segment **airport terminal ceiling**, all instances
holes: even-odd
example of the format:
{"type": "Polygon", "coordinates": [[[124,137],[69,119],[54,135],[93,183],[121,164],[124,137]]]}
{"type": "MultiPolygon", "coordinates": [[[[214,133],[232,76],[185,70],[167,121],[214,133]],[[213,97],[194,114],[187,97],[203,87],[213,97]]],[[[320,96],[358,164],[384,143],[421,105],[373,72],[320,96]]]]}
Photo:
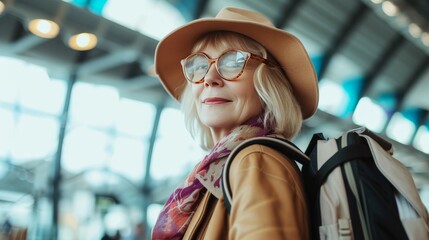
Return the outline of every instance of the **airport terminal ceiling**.
{"type": "MultiPolygon", "coordinates": [[[[290,32],[300,38],[307,49],[318,74],[320,89],[320,105],[317,114],[307,121],[300,135],[295,141],[303,149],[313,133],[323,132],[330,137],[336,137],[344,130],[364,125],[383,136],[394,144],[396,155],[411,171],[420,190],[429,189],[429,99],[429,2],[421,0],[237,0],[165,0],[161,1],[149,0],[68,1],[50,0],[0,0],[0,57],[14,58],[46,68],[50,78],[61,79],[68,83],[73,82],[113,87],[120,98],[152,104],[156,109],[150,124],[157,123],[161,106],[177,108],[177,103],[171,101],[157,79],[153,69],[153,57],[157,42],[171,30],[195,18],[214,16],[224,6],[242,7],[256,10],[268,16],[278,27],[290,32]],[[28,23],[35,18],[47,18],[57,22],[60,32],[52,38],[39,37],[29,30],[28,23]],[[98,38],[92,49],[81,51],[70,48],[70,37],[81,32],[92,33],[98,38]],[[344,100],[338,101],[341,96],[344,100]]],[[[110,186],[112,192],[122,196],[118,199],[126,204],[138,204],[143,201],[163,202],[175,183],[170,179],[149,184],[134,184],[125,176],[115,175],[120,184],[110,186]]],[[[0,190],[32,193],[32,182],[21,178],[16,174],[9,174],[0,179],[0,190]]],[[[54,168],[45,164],[42,159],[34,159],[13,167],[16,171],[20,171],[30,178],[40,171],[52,172],[54,168]]],[[[62,186],[65,197],[77,186],[90,189],[83,177],[89,170],[75,174],[63,171],[63,178],[71,180],[62,186]]],[[[156,135],[149,135],[149,148],[153,147],[156,135]]],[[[150,156],[141,160],[150,167],[150,156]]],[[[0,107],[11,109],[16,108],[0,103],[0,107]]],[[[0,161],[10,161],[0,156],[0,161]]]]}

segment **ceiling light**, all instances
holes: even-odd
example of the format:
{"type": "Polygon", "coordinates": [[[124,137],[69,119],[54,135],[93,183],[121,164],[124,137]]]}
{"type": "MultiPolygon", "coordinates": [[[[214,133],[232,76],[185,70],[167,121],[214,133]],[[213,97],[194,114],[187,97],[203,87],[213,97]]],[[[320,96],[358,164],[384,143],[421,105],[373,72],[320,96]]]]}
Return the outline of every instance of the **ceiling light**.
{"type": "Polygon", "coordinates": [[[386,130],[386,132],[387,136],[401,143],[405,144],[409,144],[412,139],[414,131],[416,130],[416,127],[414,123],[403,115],[402,113],[395,113],[392,117],[390,121],[386,130]]]}
{"type": "Polygon", "coordinates": [[[92,49],[97,45],[97,36],[91,33],[78,33],[80,34],[76,34],[70,37],[69,41],[69,45],[72,49],[80,51],[84,51],[92,49]]]}
{"type": "Polygon", "coordinates": [[[34,19],[29,22],[28,27],[31,32],[36,35],[43,38],[54,38],[58,35],[59,31],[59,27],[58,24],[52,21],[45,19],[34,19]]]}
{"type": "Polygon", "coordinates": [[[4,11],[5,7],[5,5],[1,0],[0,2],[0,14],[4,11]]]}
{"type": "Polygon", "coordinates": [[[422,30],[417,24],[413,23],[411,23],[410,25],[409,23],[408,29],[409,33],[415,38],[421,37],[419,36],[422,34],[422,30]]]}
{"type": "Polygon", "coordinates": [[[383,2],[383,0],[371,0],[371,2],[373,2],[375,4],[379,4],[383,2]]]}
{"type": "Polygon", "coordinates": [[[421,35],[421,40],[424,45],[428,47],[429,47],[429,33],[427,32],[423,32],[421,35]]]}
{"type": "Polygon", "coordinates": [[[382,9],[386,15],[390,16],[394,16],[398,14],[399,10],[397,6],[393,3],[389,1],[384,1],[382,4],[382,9]]]}

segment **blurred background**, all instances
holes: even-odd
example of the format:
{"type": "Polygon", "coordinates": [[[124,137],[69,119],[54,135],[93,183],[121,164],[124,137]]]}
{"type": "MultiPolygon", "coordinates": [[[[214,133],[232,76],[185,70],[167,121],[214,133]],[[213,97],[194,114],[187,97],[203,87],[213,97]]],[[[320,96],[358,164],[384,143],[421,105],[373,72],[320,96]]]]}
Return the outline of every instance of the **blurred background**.
{"type": "Polygon", "coordinates": [[[169,98],[153,72],[153,56],[157,42],[171,30],[196,18],[214,16],[222,7],[233,6],[256,10],[266,15],[279,27],[297,35],[307,49],[319,76],[320,104],[317,114],[307,121],[295,143],[304,150],[313,133],[324,132],[327,137],[337,137],[345,130],[363,125],[394,143],[395,156],[407,166],[412,173],[425,204],[429,207],[429,1],[422,0],[190,0],[0,0],[0,233],[0,239],[7,239],[6,234],[16,239],[100,239],[107,235],[121,239],[149,239],[150,232],[164,201],[205,153],[190,137],[185,129],[178,104],[169,98]]]}

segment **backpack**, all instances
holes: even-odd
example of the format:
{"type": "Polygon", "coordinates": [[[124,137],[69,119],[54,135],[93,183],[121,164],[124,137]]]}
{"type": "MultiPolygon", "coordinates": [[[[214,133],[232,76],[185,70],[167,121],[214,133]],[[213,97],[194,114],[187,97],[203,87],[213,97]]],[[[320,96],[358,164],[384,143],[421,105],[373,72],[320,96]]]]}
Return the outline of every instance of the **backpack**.
{"type": "Polygon", "coordinates": [[[311,222],[311,233],[312,239],[372,239],[376,240],[413,239],[418,240],[429,239],[429,218],[428,213],[420,198],[414,182],[410,173],[402,163],[393,157],[392,145],[380,137],[364,128],[359,128],[345,133],[337,139],[325,139],[322,134],[314,134],[305,154],[292,143],[284,139],[268,137],[257,137],[244,141],[232,151],[225,164],[223,171],[222,187],[224,192],[224,201],[228,214],[231,209],[232,196],[229,186],[229,170],[232,160],[240,150],[253,144],[261,144],[272,148],[301,164],[301,175],[305,187],[308,206],[311,222]]]}

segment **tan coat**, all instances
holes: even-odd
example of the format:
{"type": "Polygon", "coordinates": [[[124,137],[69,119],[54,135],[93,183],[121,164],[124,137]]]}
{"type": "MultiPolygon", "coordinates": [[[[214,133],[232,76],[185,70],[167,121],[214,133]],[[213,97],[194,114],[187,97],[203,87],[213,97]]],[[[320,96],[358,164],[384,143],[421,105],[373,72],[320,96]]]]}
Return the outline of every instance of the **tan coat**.
{"type": "Polygon", "coordinates": [[[284,155],[268,147],[260,145],[252,145],[242,150],[233,161],[230,170],[230,182],[233,198],[231,216],[228,215],[224,206],[224,198],[218,199],[208,191],[204,195],[192,219],[183,239],[236,239],[257,240],[266,239],[272,240],[281,239],[309,239],[308,213],[305,201],[303,187],[295,165],[286,159],[284,155]]]}

